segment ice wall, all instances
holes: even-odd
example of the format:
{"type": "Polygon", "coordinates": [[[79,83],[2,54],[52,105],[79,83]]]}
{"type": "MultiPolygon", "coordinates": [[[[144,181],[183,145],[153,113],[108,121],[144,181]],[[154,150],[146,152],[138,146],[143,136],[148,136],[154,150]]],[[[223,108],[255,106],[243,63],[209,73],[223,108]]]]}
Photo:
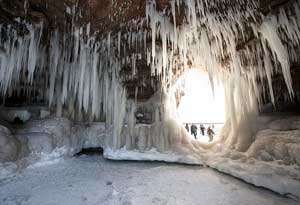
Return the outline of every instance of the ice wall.
{"type": "MultiPolygon", "coordinates": [[[[162,11],[156,10],[156,2],[152,0],[147,2],[145,19],[133,20],[129,24],[132,30],[113,33],[109,31],[97,38],[97,33],[91,33],[91,24],[79,25],[75,24],[76,14],[74,8],[68,10],[72,17],[72,24],[70,30],[60,30],[52,31],[47,34],[43,33],[43,24],[34,25],[24,22],[29,33],[19,36],[11,25],[1,25],[0,82],[0,92],[2,96],[11,95],[12,91],[21,89],[20,84],[27,84],[28,89],[39,89],[44,93],[49,105],[57,109],[57,116],[63,115],[64,110],[68,110],[69,115],[72,119],[91,121],[98,119],[105,119],[108,124],[113,124],[115,129],[112,139],[109,143],[110,147],[117,149],[125,147],[145,146],[146,142],[137,142],[132,139],[133,135],[144,135],[144,131],[139,134],[135,134],[136,126],[132,116],[128,118],[127,123],[131,134],[126,136],[123,129],[128,113],[134,113],[134,106],[128,105],[126,91],[121,83],[122,79],[120,72],[123,66],[131,64],[133,77],[137,73],[136,59],[146,58],[152,74],[159,76],[161,89],[159,91],[164,97],[160,99],[160,118],[155,121],[156,125],[150,138],[149,147],[165,150],[179,142],[185,141],[181,134],[181,129],[176,119],[176,108],[173,103],[174,93],[173,85],[174,73],[188,69],[188,65],[208,71],[212,87],[221,80],[225,86],[227,118],[231,127],[230,131],[223,139],[228,145],[244,151],[251,142],[251,135],[246,135],[239,137],[238,133],[251,116],[257,114],[263,91],[269,89],[272,101],[274,102],[272,83],[272,76],[277,73],[282,73],[291,98],[294,94],[290,71],[290,61],[297,57],[298,51],[295,46],[299,45],[300,38],[299,25],[299,1],[295,1],[292,7],[281,9],[273,14],[263,15],[260,11],[257,1],[235,0],[215,0],[211,1],[199,0],[170,1],[170,12],[166,9],[162,11]],[[176,15],[179,11],[183,13],[185,20],[176,25],[176,15]],[[42,35],[49,35],[49,42],[41,43],[42,35]],[[241,46],[239,42],[247,42],[252,36],[256,37],[254,41],[241,46]],[[45,88],[38,86],[40,81],[45,81],[45,88]],[[152,46],[147,47],[147,41],[150,37],[152,46]],[[127,53],[131,48],[135,48],[136,52],[127,53]],[[294,55],[289,55],[288,49],[294,55]],[[265,83],[257,83],[267,81],[267,88],[265,83]],[[48,43],[49,47],[44,46],[48,43]],[[148,26],[149,30],[144,28],[148,26]]],[[[26,94],[30,95],[32,91],[28,90],[26,94]]]]}

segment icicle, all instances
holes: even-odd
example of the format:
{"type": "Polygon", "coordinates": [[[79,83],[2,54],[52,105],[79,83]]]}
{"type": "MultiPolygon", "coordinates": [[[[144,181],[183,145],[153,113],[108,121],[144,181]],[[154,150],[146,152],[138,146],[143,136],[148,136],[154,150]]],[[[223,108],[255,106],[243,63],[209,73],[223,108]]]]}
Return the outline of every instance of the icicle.
{"type": "Polygon", "coordinates": [[[137,86],[135,88],[135,102],[137,102],[138,93],[138,89],[139,90],[137,86]]]}
{"type": "Polygon", "coordinates": [[[108,51],[106,52],[108,52],[108,56],[110,56],[111,42],[111,34],[109,31],[107,39],[107,47],[108,51]]]}
{"type": "Polygon", "coordinates": [[[55,83],[57,70],[59,58],[60,53],[59,50],[59,35],[57,31],[56,31],[52,37],[51,39],[50,54],[50,78],[49,97],[49,106],[51,106],[52,101],[54,93],[55,83]]]}
{"type": "Polygon", "coordinates": [[[135,76],[136,74],[136,56],[134,53],[131,55],[132,67],[132,76],[135,76]]]}
{"type": "Polygon", "coordinates": [[[86,31],[86,35],[89,36],[90,36],[90,25],[91,27],[90,21],[87,25],[86,31]]]}
{"type": "Polygon", "coordinates": [[[178,48],[177,47],[177,29],[176,20],[175,5],[175,1],[173,0],[174,1],[170,1],[172,12],[173,17],[174,31],[174,49],[178,48]]]}
{"type": "Polygon", "coordinates": [[[120,56],[121,46],[121,31],[119,31],[118,34],[118,55],[120,58],[121,54],[120,56]]]}
{"type": "Polygon", "coordinates": [[[275,28],[276,23],[275,18],[271,18],[270,20],[263,23],[261,27],[260,31],[263,37],[268,43],[271,49],[273,54],[273,58],[278,60],[281,65],[282,71],[285,81],[286,84],[291,97],[293,96],[294,92],[293,92],[291,75],[290,71],[290,67],[288,53],[286,49],[278,36],[277,32],[275,28]]]}

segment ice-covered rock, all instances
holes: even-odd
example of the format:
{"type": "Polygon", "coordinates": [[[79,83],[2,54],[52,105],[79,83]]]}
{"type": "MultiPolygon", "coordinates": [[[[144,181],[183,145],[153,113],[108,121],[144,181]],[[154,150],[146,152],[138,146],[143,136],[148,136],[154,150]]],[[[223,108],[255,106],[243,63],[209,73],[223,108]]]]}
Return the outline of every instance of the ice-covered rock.
{"type": "Polygon", "coordinates": [[[9,161],[18,163],[24,159],[27,159],[25,164],[29,165],[37,160],[42,160],[48,158],[45,156],[52,156],[51,158],[55,157],[72,156],[81,151],[82,148],[101,147],[105,147],[105,138],[109,133],[111,136],[111,128],[106,126],[105,123],[95,123],[88,125],[78,123],[76,124],[64,118],[49,117],[44,119],[34,120],[29,121],[23,125],[15,128],[12,134],[5,126],[0,126],[0,163],[9,161]]]}
{"type": "MultiPolygon", "coordinates": [[[[270,189],[281,194],[290,195],[300,198],[300,165],[299,161],[300,157],[300,139],[299,118],[296,116],[274,115],[268,116],[261,116],[254,120],[253,119],[249,125],[253,134],[253,137],[249,147],[246,151],[242,152],[232,147],[225,149],[215,153],[207,153],[207,164],[212,167],[222,172],[224,172],[242,179],[252,184],[270,189]]],[[[238,136],[242,133],[237,133],[238,136]]],[[[246,130],[239,130],[242,132],[246,130]]]]}
{"type": "MultiPolygon", "coordinates": [[[[26,141],[27,143],[28,152],[31,153],[50,153],[56,148],[56,144],[53,141],[53,135],[50,134],[46,132],[27,132],[29,133],[19,134],[18,133],[17,138],[21,139],[22,141],[26,141]]],[[[23,146],[26,146],[26,144],[23,144],[23,146]]]]}
{"type": "Polygon", "coordinates": [[[9,161],[13,161],[17,159],[18,158],[19,150],[19,146],[20,146],[18,141],[11,133],[6,127],[0,125],[0,163],[9,161]]]}
{"type": "Polygon", "coordinates": [[[297,150],[300,150],[300,130],[280,131],[268,129],[267,130],[263,130],[257,133],[255,140],[247,152],[249,157],[260,158],[265,158],[260,155],[262,154],[266,155],[265,152],[266,152],[274,158],[274,160],[281,160],[288,165],[293,164],[297,164],[300,166],[298,159],[299,151],[296,155],[297,150]]]}
{"type": "Polygon", "coordinates": [[[278,119],[271,122],[268,126],[270,129],[277,130],[283,130],[281,131],[288,130],[300,130],[300,117],[284,117],[283,115],[283,119],[278,119]]]}
{"type": "Polygon", "coordinates": [[[11,109],[5,108],[0,110],[0,114],[1,118],[9,122],[14,122],[16,118],[19,118],[22,122],[26,122],[27,121],[31,118],[31,114],[28,110],[24,109],[17,109],[9,108],[11,109]]]}
{"type": "Polygon", "coordinates": [[[41,109],[40,112],[40,118],[42,119],[50,116],[50,114],[51,114],[49,110],[41,109]]]}
{"type": "Polygon", "coordinates": [[[75,124],[72,129],[72,133],[76,135],[81,140],[81,144],[82,148],[95,148],[100,147],[104,148],[105,146],[105,138],[112,135],[112,130],[113,130],[111,126],[109,126],[102,122],[95,122],[88,125],[80,124],[75,124]]]}
{"type": "Polygon", "coordinates": [[[72,155],[81,150],[81,144],[79,139],[77,135],[72,134],[72,122],[66,119],[62,118],[55,118],[51,117],[53,118],[49,118],[43,119],[30,121],[20,128],[15,131],[17,138],[21,141],[27,141],[27,145],[29,149],[29,153],[41,153],[43,152],[48,153],[52,152],[56,148],[67,147],[69,155],[72,155]]]}
{"type": "Polygon", "coordinates": [[[247,160],[232,160],[226,157],[218,156],[212,156],[208,158],[207,164],[212,167],[220,171],[231,175],[241,179],[247,182],[255,185],[261,187],[267,188],[283,195],[284,195],[300,199],[300,172],[299,168],[293,166],[279,165],[276,163],[266,162],[262,162],[258,160],[251,158],[247,160]]]}

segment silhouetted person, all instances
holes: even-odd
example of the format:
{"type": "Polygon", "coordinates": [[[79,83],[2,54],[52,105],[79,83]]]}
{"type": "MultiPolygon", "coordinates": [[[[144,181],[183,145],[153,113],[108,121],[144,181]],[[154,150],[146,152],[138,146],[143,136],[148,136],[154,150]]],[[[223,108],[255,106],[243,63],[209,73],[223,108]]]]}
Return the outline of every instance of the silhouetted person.
{"type": "Polygon", "coordinates": [[[197,139],[197,126],[193,124],[191,126],[191,134],[194,135],[195,139],[197,139]]]}
{"type": "Polygon", "coordinates": [[[185,128],[187,131],[188,133],[189,131],[189,127],[187,123],[186,122],[185,128]]]}
{"type": "Polygon", "coordinates": [[[202,136],[204,136],[205,132],[205,128],[206,129],[201,123],[200,128],[202,136]]]}
{"type": "Polygon", "coordinates": [[[210,126],[207,128],[207,134],[209,138],[209,142],[213,141],[214,134],[215,134],[213,130],[212,130],[210,126]]]}

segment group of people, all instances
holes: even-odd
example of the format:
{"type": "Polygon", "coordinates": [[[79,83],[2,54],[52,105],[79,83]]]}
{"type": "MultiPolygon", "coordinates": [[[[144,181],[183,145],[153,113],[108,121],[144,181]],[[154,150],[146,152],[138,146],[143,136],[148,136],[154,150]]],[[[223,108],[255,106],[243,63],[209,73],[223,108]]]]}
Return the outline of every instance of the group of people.
{"type": "MultiPolygon", "coordinates": [[[[205,134],[205,129],[206,131],[206,132],[209,138],[209,142],[213,141],[213,139],[215,134],[214,129],[214,125],[210,126],[209,125],[207,129],[206,129],[203,124],[200,124],[200,128],[199,126],[202,136],[206,135],[205,134]]],[[[194,124],[192,124],[190,129],[192,136],[193,134],[196,140],[197,138],[197,131],[198,129],[196,125],[194,124]]],[[[187,124],[186,123],[185,127],[188,132],[189,132],[189,125],[187,124]]]]}

